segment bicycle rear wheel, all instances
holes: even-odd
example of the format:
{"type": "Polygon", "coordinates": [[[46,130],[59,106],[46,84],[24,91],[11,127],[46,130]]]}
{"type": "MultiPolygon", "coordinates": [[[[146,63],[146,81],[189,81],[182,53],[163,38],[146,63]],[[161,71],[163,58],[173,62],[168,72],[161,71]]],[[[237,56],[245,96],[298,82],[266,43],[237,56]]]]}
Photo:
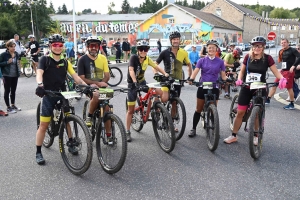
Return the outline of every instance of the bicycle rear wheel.
{"type": "Polygon", "coordinates": [[[33,68],[31,64],[29,63],[25,63],[23,67],[23,69],[24,75],[28,78],[32,76],[33,74],[33,68]]]}
{"type": "Polygon", "coordinates": [[[113,174],[119,171],[123,167],[127,154],[127,145],[125,128],[120,118],[112,113],[107,113],[104,118],[104,122],[111,121],[110,126],[111,124],[111,135],[107,134],[105,131],[105,127],[102,127],[100,122],[97,129],[96,145],[98,159],[101,166],[105,172],[109,174],[113,174]],[[102,129],[105,133],[102,135],[102,129]]]}
{"type": "MultiPolygon", "coordinates": [[[[53,114],[51,117],[51,120],[46,131],[46,132],[43,142],[43,146],[47,148],[51,147],[54,141],[54,137],[53,132],[54,128],[54,124],[52,118],[53,120],[53,114]]],[[[40,102],[37,107],[36,113],[37,129],[39,128],[40,122],[40,106],[41,102],[40,102]]]]}
{"type": "Polygon", "coordinates": [[[119,85],[121,82],[123,78],[123,74],[121,70],[117,67],[110,67],[110,78],[108,82],[108,85],[113,87],[119,85]]]}
{"type": "Polygon", "coordinates": [[[80,175],[86,172],[91,164],[93,151],[92,150],[92,143],[87,126],[85,124],[82,119],[75,115],[70,114],[66,117],[66,121],[68,128],[65,125],[65,123],[61,123],[60,129],[59,140],[59,146],[62,158],[64,162],[67,167],[72,173],[76,175],[80,175]],[[71,143],[68,134],[67,129],[71,130],[72,137],[72,141],[71,143]]]}
{"type": "Polygon", "coordinates": [[[184,104],[180,98],[176,97],[175,97],[171,99],[170,100],[169,113],[170,113],[172,118],[174,127],[175,135],[177,142],[183,135],[185,130],[186,124],[186,112],[184,104]],[[173,112],[172,110],[173,102],[175,105],[175,113],[171,113],[173,112]]]}
{"type": "Polygon", "coordinates": [[[249,122],[249,148],[251,157],[255,159],[259,158],[261,154],[262,148],[263,135],[264,129],[263,125],[262,112],[261,108],[259,106],[255,106],[252,110],[251,117],[250,115],[249,122]],[[258,139],[258,143],[256,144],[254,144],[255,135],[257,135],[258,139]]]}
{"type": "Polygon", "coordinates": [[[153,110],[151,114],[152,116],[152,123],[155,136],[158,143],[162,150],[166,152],[166,153],[170,153],[174,148],[175,146],[176,140],[173,123],[172,119],[167,109],[160,103],[156,103],[154,107],[154,112],[153,110]]]}
{"type": "Polygon", "coordinates": [[[210,104],[207,111],[207,124],[206,128],[207,136],[206,134],[207,144],[210,151],[214,151],[217,149],[220,137],[219,120],[219,118],[217,108],[214,104],[210,104]]]}
{"type": "Polygon", "coordinates": [[[239,94],[238,96],[238,94],[234,96],[232,100],[231,107],[230,105],[229,118],[229,125],[232,132],[233,130],[234,122],[237,115],[238,99],[239,94]]]}

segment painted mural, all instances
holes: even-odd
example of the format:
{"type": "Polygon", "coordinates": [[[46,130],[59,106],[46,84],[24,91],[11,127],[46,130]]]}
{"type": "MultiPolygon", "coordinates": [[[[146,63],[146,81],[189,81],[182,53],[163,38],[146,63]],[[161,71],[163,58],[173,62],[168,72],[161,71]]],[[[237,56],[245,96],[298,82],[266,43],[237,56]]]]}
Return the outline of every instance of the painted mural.
{"type": "Polygon", "coordinates": [[[149,39],[149,35],[152,33],[162,33],[164,40],[168,38],[171,32],[176,31],[183,33],[182,41],[181,43],[184,44],[190,43],[194,40],[195,43],[199,43],[203,41],[209,40],[211,36],[212,27],[206,23],[196,18],[192,18],[194,21],[185,22],[181,19],[180,15],[172,15],[172,7],[167,7],[156,15],[152,17],[137,27],[137,39],[149,39]],[[192,33],[193,39],[187,39],[185,38],[184,33],[192,33]]]}

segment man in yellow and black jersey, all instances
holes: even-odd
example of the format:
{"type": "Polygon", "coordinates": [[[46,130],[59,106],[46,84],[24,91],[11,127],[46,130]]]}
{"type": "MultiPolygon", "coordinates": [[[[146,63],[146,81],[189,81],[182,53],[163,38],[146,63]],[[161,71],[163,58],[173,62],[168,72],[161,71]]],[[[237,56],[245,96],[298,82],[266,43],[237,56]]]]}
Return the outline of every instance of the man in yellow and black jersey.
{"type": "MultiPolygon", "coordinates": [[[[180,38],[181,36],[179,32],[175,31],[176,32],[171,32],[169,37],[172,47],[169,48],[162,51],[156,61],[157,64],[160,64],[161,61],[163,61],[165,70],[170,76],[171,77],[175,79],[180,79],[184,78],[182,77],[183,63],[185,62],[187,66],[187,69],[189,77],[191,76],[192,72],[192,67],[190,61],[188,57],[188,53],[183,49],[179,47],[180,42],[180,38]]],[[[175,87],[175,88],[177,92],[178,96],[180,96],[181,88],[181,86],[180,86],[175,87]]],[[[156,73],[155,69],[153,71],[156,73]]]]}
{"type": "MultiPolygon", "coordinates": [[[[66,91],[65,83],[67,72],[72,76],[77,84],[86,84],[75,72],[73,68],[71,63],[65,59],[62,53],[64,45],[64,40],[62,36],[58,34],[53,34],[49,39],[50,55],[41,57],[40,61],[38,66],[36,79],[38,86],[36,89],[36,95],[42,98],[40,109],[40,124],[36,134],[36,146],[37,150],[36,155],[36,162],[39,164],[44,164],[45,162],[41,152],[41,148],[45,135],[47,129],[51,119],[55,105],[60,98],[55,98],[45,95],[45,90],[60,91],[66,91]]],[[[78,154],[78,149],[74,146],[70,145],[68,151],[74,155],[78,154]]],[[[71,145],[73,141],[72,135],[69,135],[69,141],[71,145]]]]}
{"type": "MultiPolygon", "coordinates": [[[[82,80],[83,80],[88,84],[94,87],[108,87],[107,83],[110,78],[109,70],[107,60],[104,55],[99,54],[101,42],[97,36],[89,36],[86,41],[87,50],[88,52],[79,59],[77,67],[78,73],[82,80]]],[[[92,123],[91,118],[94,112],[97,108],[99,104],[99,92],[95,90],[91,99],[89,111],[88,115],[86,119],[86,125],[91,127],[92,123]]]]}

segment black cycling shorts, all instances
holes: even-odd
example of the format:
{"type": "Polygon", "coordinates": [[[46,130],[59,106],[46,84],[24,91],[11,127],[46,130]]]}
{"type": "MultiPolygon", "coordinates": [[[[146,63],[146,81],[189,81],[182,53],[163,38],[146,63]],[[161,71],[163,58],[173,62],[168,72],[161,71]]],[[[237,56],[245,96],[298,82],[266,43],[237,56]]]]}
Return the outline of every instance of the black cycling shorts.
{"type": "Polygon", "coordinates": [[[53,111],[56,103],[63,98],[57,97],[50,97],[46,95],[42,98],[40,109],[40,121],[43,122],[50,122],[51,120],[51,116],[53,115],[53,111]]]}
{"type": "MultiPolygon", "coordinates": [[[[238,105],[243,106],[248,106],[251,100],[255,94],[257,90],[250,90],[250,88],[248,88],[242,87],[239,94],[238,101],[238,105]]],[[[262,93],[263,96],[266,96],[266,90],[263,90],[262,93]]]]}
{"type": "MultiPolygon", "coordinates": [[[[203,99],[204,101],[205,97],[204,99],[204,94],[207,94],[208,90],[206,89],[201,88],[203,87],[198,87],[197,94],[197,98],[199,99],[203,99]]],[[[220,99],[219,98],[219,89],[217,88],[213,88],[212,91],[212,93],[216,95],[216,100],[220,99]]]]}
{"type": "MultiPolygon", "coordinates": [[[[129,91],[128,89],[127,98],[127,105],[133,105],[134,107],[137,97],[137,93],[136,89],[130,89],[129,91]]],[[[140,84],[140,86],[146,85],[146,81],[142,81],[140,84]]],[[[133,83],[128,83],[128,88],[131,88],[133,83]]]]}
{"type": "Polygon", "coordinates": [[[39,55],[33,55],[35,56],[31,56],[34,61],[37,62],[39,61],[38,56],[39,55]]]}

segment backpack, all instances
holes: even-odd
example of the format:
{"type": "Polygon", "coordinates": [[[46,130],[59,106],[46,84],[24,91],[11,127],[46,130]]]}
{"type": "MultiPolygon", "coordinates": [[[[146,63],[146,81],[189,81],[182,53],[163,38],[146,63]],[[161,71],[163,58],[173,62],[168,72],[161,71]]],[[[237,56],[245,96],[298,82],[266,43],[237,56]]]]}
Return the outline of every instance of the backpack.
{"type": "MultiPolygon", "coordinates": [[[[45,73],[46,69],[47,71],[50,65],[51,60],[49,56],[49,55],[44,56],[46,57],[46,65],[44,71],[45,73]]],[[[68,63],[66,59],[63,59],[65,68],[66,68],[66,72],[68,68],[68,63]]]]}

